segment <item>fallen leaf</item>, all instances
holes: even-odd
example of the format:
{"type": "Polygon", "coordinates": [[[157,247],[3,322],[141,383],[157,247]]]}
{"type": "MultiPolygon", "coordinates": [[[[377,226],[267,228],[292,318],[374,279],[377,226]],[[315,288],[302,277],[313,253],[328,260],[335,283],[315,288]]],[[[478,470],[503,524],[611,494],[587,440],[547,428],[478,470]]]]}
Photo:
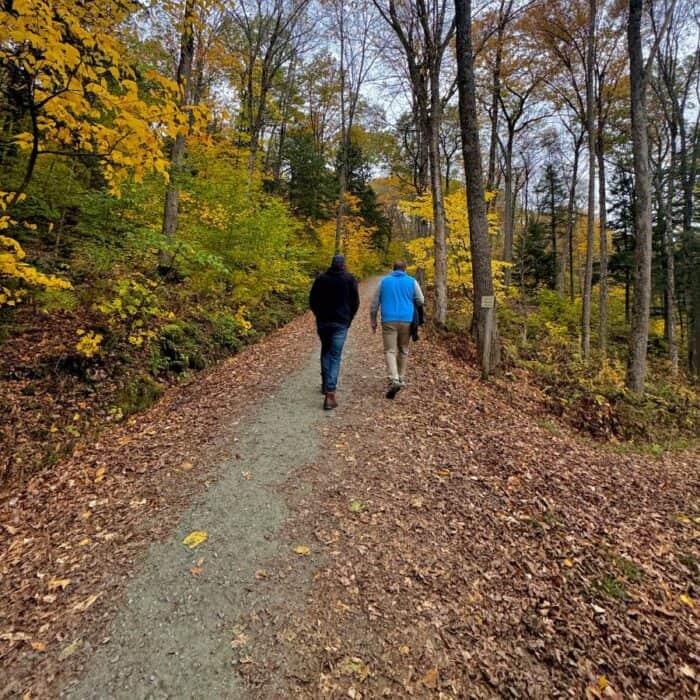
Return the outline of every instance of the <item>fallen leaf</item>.
{"type": "Polygon", "coordinates": [[[48,590],[53,591],[58,589],[65,590],[67,586],[71,583],[71,579],[57,579],[53,578],[48,583],[48,590]]]}
{"type": "Polygon", "coordinates": [[[189,471],[190,470],[194,467],[193,463],[189,461],[186,461],[182,463],[180,468],[185,471],[189,471]]]}
{"type": "Polygon", "coordinates": [[[360,513],[364,511],[365,507],[361,501],[357,500],[353,500],[349,506],[350,511],[354,513],[360,513]]]}
{"type": "Polygon", "coordinates": [[[38,641],[32,641],[31,644],[32,649],[39,652],[44,652],[46,649],[46,645],[44,642],[38,641]]]}
{"type": "Polygon", "coordinates": [[[521,479],[517,476],[513,475],[508,478],[506,488],[509,493],[515,491],[520,488],[521,483],[521,479]]]}
{"type": "Polygon", "coordinates": [[[564,565],[570,568],[574,566],[574,561],[568,558],[563,561],[564,565]]]}
{"type": "Polygon", "coordinates": [[[260,569],[255,572],[255,578],[259,580],[268,578],[269,575],[266,569],[260,569]]]}
{"type": "Polygon", "coordinates": [[[103,593],[97,593],[90,596],[83,601],[77,603],[73,606],[73,610],[77,612],[84,612],[92,606],[103,593]]]}
{"type": "Polygon", "coordinates": [[[450,476],[450,470],[445,468],[444,468],[436,470],[437,475],[441,477],[446,477],[450,476]]]}
{"type": "Polygon", "coordinates": [[[245,646],[250,638],[242,631],[237,633],[231,642],[231,646],[236,649],[245,646]]]}
{"type": "Polygon", "coordinates": [[[14,536],[18,531],[18,529],[8,524],[3,524],[4,529],[8,532],[9,535],[14,536]]]}
{"type": "Polygon", "coordinates": [[[198,566],[194,566],[189,571],[191,575],[195,577],[199,576],[202,572],[202,567],[198,566]]]}
{"type": "Polygon", "coordinates": [[[192,549],[197,547],[207,540],[208,536],[207,531],[193,531],[184,538],[182,544],[192,549]]]}
{"type": "Polygon", "coordinates": [[[95,480],[94,478],[95,483],[100,483],[104,478],[106,474],[106,467],[102,466],[96,470],[95,475],[95,480]]]}
{"type": "Polygon", "coordinates": [[[606,676],[603,675],[599,677],[598,682],[598,686],[601,690],[605,690],[608,686],[609,685],[609,681],[607,680],[606,676]]]}
{"type": "Polygon", "coordinates": [[[684,664],[679,668],[681,675],[685,676],[694,680],[696,679],[696,674],[693,668],[686,664],[684,664]]]}
{"type": "Polygon", "coordinates": [[[310,554],[310,548],[307,546],[303,545],[299,545],[294,548],[294,552],[300,555],[306,555],[310,554]]]}
{"type": "Polygon", "coordinates": [[[77,639],[67,646],[59,653],[58,658],[59,661],[62,661],[68,658],[77,651],[80,647],[82,643],[82,639],[77,639]]]}
{"type": "Polygon", "coordinates": [[[422,508],[424,503],[424,500],[422,496],[417,496],[411,500],[411,506],[418,509],[422,508]]]}
{"type": "Polygon", "coordinates": [[[692,598],[686,594],[683,594],[679,596],[680,601],[689,607],[694,608],[694,602],[692,598]]]}
{"type": "Polygon", "coordinates": [[[89,545],[91,541],[89,537],[86,537],[78,543],[78,546],[84,546],[89,545]]]}
{"type": "Polygon", "coordinates": [[[399,648],[399,650],[400,654],[404,655],[404,656],[409,654],[410,649],[409,648],[407,645],[404,645],[399,648]]]}
{"type": "Polygon", "coordinates": [[[433,668],[428,671],[423,677],[421,681],[425,686],[432,689],[436,689],[438,685],[438,668],[433,668]]]}

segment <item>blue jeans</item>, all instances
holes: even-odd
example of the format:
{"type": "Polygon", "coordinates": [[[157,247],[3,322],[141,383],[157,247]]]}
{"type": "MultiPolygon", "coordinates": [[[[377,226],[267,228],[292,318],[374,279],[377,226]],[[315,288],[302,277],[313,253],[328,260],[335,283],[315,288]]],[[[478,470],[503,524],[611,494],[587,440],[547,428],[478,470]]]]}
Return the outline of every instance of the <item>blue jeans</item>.
{"type": "Polygon", "coordinates": [[[321,371],[324,391],[329,392],[333,392],[336,390],[343,347],[348,333],[348,327],[337,323],[318,323],[317,330],[321,343],[321,371]]]}

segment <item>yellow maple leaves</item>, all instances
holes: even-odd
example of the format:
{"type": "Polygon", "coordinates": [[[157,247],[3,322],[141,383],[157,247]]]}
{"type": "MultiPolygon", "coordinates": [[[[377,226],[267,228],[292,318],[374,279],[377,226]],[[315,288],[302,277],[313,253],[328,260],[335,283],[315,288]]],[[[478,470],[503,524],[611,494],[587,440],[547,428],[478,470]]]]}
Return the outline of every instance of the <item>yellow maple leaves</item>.
{"type": "MultiPolygon", "coordinates": [[[[24,261],[26,255],[20,244],[13,238],[0,234],[0,306],[14,306],[23,299],[26,294],[26,288],[31,286],[47,288],[67,289],[71,287],[70,283],[57,277],[42,273],[24,261]]],[[[13,195],[8,192],[0,192],[0,230],[4,230],[17,223],[4,213],[13,195]]]]}
{"type": "Polygon", "coordinates": [[[117,195],[122,183],[130,177],[140,181],[153,170],[167,178],[168,160],[163,148],[164,137],[186,132],[191,122],[198,122],[205,112],[191,107],[181,108],[177,84],[151,71],[138,80],[115,30],[128,16],[131,8],[120,2],[76,3],[66,0],[34,0],[30,2],[14,2],[12,12],[0,9],[0,22],[6,29],[11,41],[0,46],[0,63],[13,66],[28,79],[31,89],[32,110],[36,118],[34,130],[16,135],[14,141],[21,149],[43,152],[87,153],[97,156],[111,190],[117,195]]]}

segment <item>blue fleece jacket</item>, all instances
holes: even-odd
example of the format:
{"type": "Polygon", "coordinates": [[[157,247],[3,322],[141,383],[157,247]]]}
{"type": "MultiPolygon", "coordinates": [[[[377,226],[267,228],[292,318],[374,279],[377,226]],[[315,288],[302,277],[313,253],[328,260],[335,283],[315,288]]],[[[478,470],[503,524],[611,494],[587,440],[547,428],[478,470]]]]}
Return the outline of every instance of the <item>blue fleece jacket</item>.
{"type": "Polygon", "coordinates": [[[422,305],[424,301],[423,294],[416,280],[401,270],[397,270],[382,279],[375,293],[370,312],[372,320],[376,321],[377,310],[380,306],[382,322],[411,322],[414,314],[414,304],[422,305]]]}

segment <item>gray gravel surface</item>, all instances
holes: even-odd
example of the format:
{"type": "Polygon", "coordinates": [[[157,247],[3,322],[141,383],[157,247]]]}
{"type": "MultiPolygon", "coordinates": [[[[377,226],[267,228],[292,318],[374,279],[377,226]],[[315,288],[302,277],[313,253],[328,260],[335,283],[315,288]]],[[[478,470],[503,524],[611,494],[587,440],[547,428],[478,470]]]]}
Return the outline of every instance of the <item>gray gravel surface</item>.
{"type": "MultiPolygon", "coordinates": [[[[295,471],[318,456],[320,441],[319,426],[339,418],[321,410],[318,357],[314,350],[301,371],[291,376],[260,408],[251,407],[249,418],[236,429],[235,455],[212,472],[212,484],[183,515],[170,540],[150,547],[140,570],[128,588],[122,608],[104,634],[106,641],[96,649],[83,678],[63,689],[62,698],[246,698],[245,687],[234,666],[243,653],[232,645],[232,640],[240,636],[239,618],[252,609],[261,609],[294,595],[303,601],[309,576],[286,578],[282,569],[261,584],[255,573],[279,556],[289,557],[293,543],[284,541],[281,529],[287,515],[280,485],[288,481],[295,471]],[[208,532],[208,540],[192,551],[181,543],[187,534],[198,529],[208,532]],[[200,575],[190,573],[202,558],[200,575]]],[[[313,567],[313,559],[293,554],[292,565],[313,567]]]]}

